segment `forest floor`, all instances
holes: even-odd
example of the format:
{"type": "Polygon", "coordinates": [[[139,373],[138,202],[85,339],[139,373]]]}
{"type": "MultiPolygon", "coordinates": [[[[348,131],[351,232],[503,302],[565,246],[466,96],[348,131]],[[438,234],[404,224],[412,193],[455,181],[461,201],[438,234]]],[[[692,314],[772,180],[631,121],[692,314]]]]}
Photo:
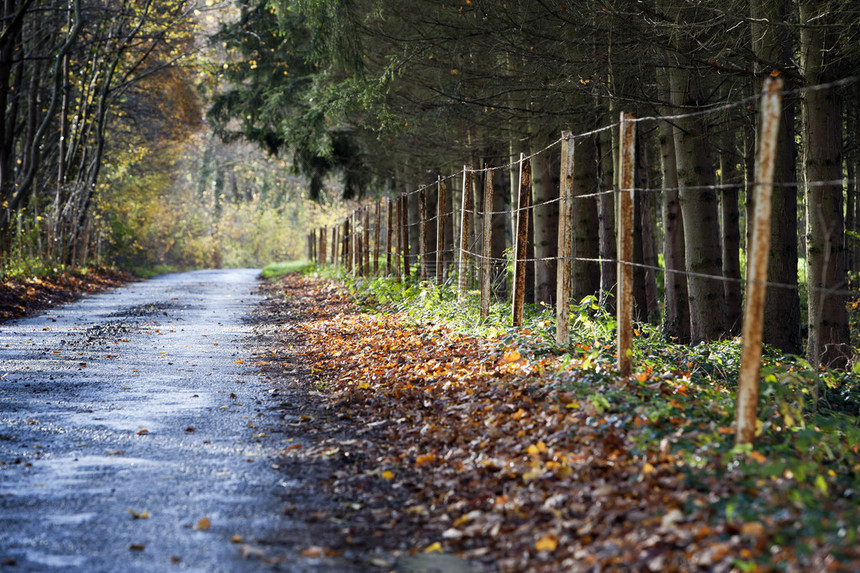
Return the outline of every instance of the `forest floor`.
{"type": "Polygon", "coordinates": [[[86,272],[77,271],[60,273],[53,276],[24,278],[8,278],[0,280],[0,321],[27,316],[40,310],[75,300],[84,295],[100,292],[126,284],[135,279],[129,273],[111,269],[91,269],[86,272]]]}
{"type": "Polygon", "coordinates": [[[409,326],[402,315],[363,313],[341,284],[292,274],[268,284],[267,319],[260,321],[259,367],[274,377],[286,373],[301,396],[299,408],[286,422],[302,437],[284,451],[283,468],[316,464],[329,468],[329,479],[319,484],[335,502],[328,510],[313,509],[299,497],[288,502],[285,512],[311,512],[324,544],[313,550],[335,556],[359,547],[378,549],[373,563],[383,568],[406,556],[458,557],[480,571],[768,571],[860,570],[860,554],[854,541],[857,503],[852,490],[828,493],[826,474],[806,504],[792,496],[800,480],[784,467],[771,478],[751,478],[744,466],[770,468],[764,455],[754,451],[742,458],[683,447],[694,436],[731,440],[732,428],[706,423],[687,424],[685,402],[694,391],[681,373],[643,375],[609,382],[617,396],[651,396],[627,413],[611,407],[601,393],[590,393],[587,378],[574,385],[564,374],[581,366],[561,363],[559,356],[539,355],[497,339],[468,338],[439,325],[409,326]],[[829,539],[810,530],[837,521],[845,526],[829,539]],[[668,414],[652,417],[655,407],[668,414]]]}

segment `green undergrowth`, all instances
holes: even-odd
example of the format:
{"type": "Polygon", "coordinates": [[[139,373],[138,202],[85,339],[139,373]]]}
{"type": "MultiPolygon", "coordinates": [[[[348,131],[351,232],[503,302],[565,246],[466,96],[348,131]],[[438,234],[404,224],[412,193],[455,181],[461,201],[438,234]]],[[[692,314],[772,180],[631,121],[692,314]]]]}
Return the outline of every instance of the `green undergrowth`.
{"type": "MultiPolygon", "coordinates": [[[[776,546],[794,545],[800,555],[824,549],[838,560],[848,559],[860,535],[860,380],[856,373],[813,368],[801,357],[784,355],[765,347],[762,364],[757,436],[753,447],[734,446],[735,394],[741,350],[739,338],[693,346],[667,343],[657,326],[637,323],[634,334],[634,375],[622,380],[615,369],[615,318],[589,297],[571,307],[570,343],[563,347],[555,343],[555,314],[549,306],[527,305],[523,327],[513,327],[507,300],[493,305],[489,317],[481,321],[478,292],[470,292],[462,302],[451,287],[397,281],[391,278],[357,279],[337,270],[320,268],[316,273],[344,281],[365,310],[373,312],[400,312],[413,324],[441,323],[459,333],[498,340],[500,350],[515,351],[540,364],[543,357],[554,357],[554,367],[544,370],[536,383],[556,389],[559,403],[578,404],[584,399],[593,413],[588,423],[625,430],[643,463],[669,463],[685,474],[688,487],[717,493],[712,508],[714,519],[730,526],[755,521],[763,523],[776,546]],[[573,394],[578,400],[563,400],[573,394]]],[[[760,565],[781,567],[768,561],[767,550],[754,560],[760,565]]]]}
{"type": "Polygon", "coordinates": [[[271,279],[276,278],[285,274],[296,272],[302,273],[311,271],[315,268],[314,264],[303,260],[288,261],[272,263],[267,265],[262,269],[261,274],[262,278],[271,279]]]}

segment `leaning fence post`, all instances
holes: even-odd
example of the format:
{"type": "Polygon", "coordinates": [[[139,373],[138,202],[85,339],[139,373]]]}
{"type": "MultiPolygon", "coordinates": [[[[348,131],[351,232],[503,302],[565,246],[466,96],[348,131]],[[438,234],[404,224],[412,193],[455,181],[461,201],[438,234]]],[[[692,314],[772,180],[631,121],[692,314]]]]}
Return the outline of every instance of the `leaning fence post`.
{"type": "Polygon", "coordinates": [[[444,282],[444,245],[446,209],[446,195],[447,191],[445,183],[439,175],[437,182],[437,217],[436,226],[437,230],[436,237],[436,284],[441,286],[444,282]]]}
{"type": "Polygon", "coordinates": [[[760,135],[756,157],[754,195],[755,204],[752,235],[752,243],[749,248],[745,306],[742,329],[742,352],[738,383],[735,444],[750,444],[755,438],[761,357],[763,320],[770,241],[772,187],[781,108],[783,82],[781,78],[768,78],[764,84],[760,114],[760,135]]]}
{"type": "Polygon", "coordinates": [[[491,292],[491,275],[492,269],[491,250],[494,170],[493,166],[485,163],[484,170],[483,216],[483,231],[481,275],[481,310],[480,315],[482,320],[486,319],[489,315],[491,292]]]}
{"type": "Polygon", "coordinates": [[[570,131],[563,131],[561,145],[561,162],[558,229],[558,247],[556,307],[556,341],[558,345],[567,346],[569,342],[570,285],[572,245],[572,199],[574,156],[575,143],[570,131]]]}
{"type": "Polygon", "coordinates": [[[464,301],[467,293],[469,284],[468,242],[471,220],[471,186],[472,174],[468,167],[464,165],[463,170],[463,182],[461,202],[462,202],[460,231],[459,260],[458,282],[459,282],[458,300],[464,301]]]}
{"type": "Polygon", "coordinates": [[[617,244],[618,260],[617,264],[618,284],[617,317],[617,364],[620,376],[629,376],[632,369],[632,305],[633,301],[632,290],[633,268],[629,263],[633,263],[633,213],[635,154],[635,116],[629,113],[622,112],[620,116],[619,193],[617,224],[617,244]]]}
{"type": "Polygon", "coordinates": [[[426,189],[422,187],[419,191],[419,234],[419,278],[421,282],[427,281],[427,261],[426,242],[427,236],[426,232],[427,220],[426,195],[426,189]]]}
{"type": "Polygon", "coordinates": [[[526,273],[526,264],[528,229],[531,201],[531,173],[530,160],[521,152],[519,164],[519,176],[518,201],[516,215],[516,230],[514,254],[515,258],[514,267],[512,312],[513,324],[518,327],[522,326],[526,283],[525,277],[526,273]]]}

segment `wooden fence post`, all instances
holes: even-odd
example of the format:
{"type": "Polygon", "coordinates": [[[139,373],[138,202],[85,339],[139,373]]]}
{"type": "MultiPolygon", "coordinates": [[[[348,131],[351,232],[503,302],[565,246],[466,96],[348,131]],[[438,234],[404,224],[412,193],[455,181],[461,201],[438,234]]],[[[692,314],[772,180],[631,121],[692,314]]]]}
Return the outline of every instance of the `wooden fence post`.
{"type": "Polygon", "coordinates": [[[481,272],[481,304],[480,317],[484,321],[489,315],[491,292],[491,276],[492,270],[491,249],[494,172],[492,165],[484,164],[484,183],[482,225],[483,229],[481,272]]]}
{"type": "Polygon", "coordinates": [[[375,226],[374,231],[375,237],[374,241],[373,262],[373,272],[374,276],[378,276],[379,272],[380,241],[381,233],[381,201],[377,199],[375,206],[375,226]]]}
{"type": "Polygon", "coordinates": [[[410,271],[410,257],[409,234],[408,211],[408,195],[403,193],[400,197],[401,210],[400,208],[400,220],[401,224],[400,231],[401,250],[403,265],[403,275],[404,279],[409,277],[410,271]]]}
{"type": "Polygon", "coordinates": [[[437,181],[437,216],[436,227],[437,231],[436,236],[436,284],[441,286],[444,282],[444,246],[445,228],[447,191],[446,186],[440,175],[437,181]]]}
{"type": "Polygon", "coordinates": [[[332,226],[331,249],[331,262],[332,266],[337,266],[339,262],[338,257],[338,227],[336,224],[332,226]]]}
{"type": "Polygon", "coordinates": [[[633,213],[635,154],[635,133],[636,129],[635,116],[629,113],[622,112],[620,116],[620,152],[617,228],[617,245],[618,261],[617,265],[618,283],[617,317],[617,364],[620,376],[629,376],[632,369],[632,305],[633,301],[632,290],[633,268],[629,263],[633,263],[633,230],[634,226],[633,213]]]}
{"type": "Polygon", "coordinates": [[[350,218],[348,215],[344,221],[343,243],[342,254],[345,269],[350,273],[352,270],[351,245],[352,239],[350,233],[350,218]]]}
{"type": "Polygon", "coordinates": [[[427,281],[427,259],[426,244],[427,236],[426,232],[427,222],[426,193],[426,189],[422,188],[419,192],[419,247],[418,251],[419,255],[419,278],[421,282],[427,281]]]}
{"type": "Polygon", "coordinates": [[[370,211],[369,206],[364,206],[362,209],[364,217],[364,229],[363,252],[363,274],[368,277],[371,273],[370,258],[370,211]]]}
{"type": "Polygon", "coordinates": [[[781,108],[783,82],[781,78],[767,78],[764,85],[760,113],[760,131],[755,168],[755,204],[752,235],[752,242],[749,248],[745,306],[742,329],[742,354],[738,381],[735,440],[737,445],[751,444],[755,438],[761,357],[763,320],[770,241],[772,187],[781,108]]]}
{"type": "Polygon", "coordinates": [[[463,182],[461,204],[462,202],[460,233],[458,283],[459,281],[458,300],[461,301],[465,300],[469,285],[469,259],[468,252],[469,246],[468,242],[471,223],[471,192],[472,174],[469,168],[464,165],[463,172],[463,182]]]}
{"type": "Polygon", "coordinates": [[[523,323],[523,317],[526,281],[526,265],[528,229],[531,201],[531,172],[530,161],[522,152],[520,156],[517,212],[516,216],[514,257],[513,299],[512,307],[513,325],[520,327],[523,323]]]}
{"type": "Polygon", "coordinates": [[[327,229],[324,225],[320,230],[319,237],[319,247],[318,264],[324,266],[327,261],[327,246],[326,242],[327,236],[327,229]]]}
{"type": "Polygon", "coordinates": [[[387,218],[386,241],[386,272],[388,276],[393,276],[394,272],[392,265],[393,248],[392,241],[394,226],[394,199],[389,198],[387,202],[387,218]]]}
{"type": "Polygon", "coordinates": [[[403,264],[402,257],[403,242],[402,213],[402,194],[396,198],[396,210],[395,214],[397,225],[396,231],[397,235],[396,244],[396,249],[394,253],[395,260],[394,261],[395,276],[399,281],[401,278],[401,265],[403,264]]]}
{"type": "Polygon", "coordinates": [[[571,268],[572,242],[572,200],[574,157],[575,142],[570,131],[563,131],[561,145],[560,199],[559,204],[557,278],[556,309],[556,341],[558,345],[567,346],[569,342],[570,284],[571,268]]]}

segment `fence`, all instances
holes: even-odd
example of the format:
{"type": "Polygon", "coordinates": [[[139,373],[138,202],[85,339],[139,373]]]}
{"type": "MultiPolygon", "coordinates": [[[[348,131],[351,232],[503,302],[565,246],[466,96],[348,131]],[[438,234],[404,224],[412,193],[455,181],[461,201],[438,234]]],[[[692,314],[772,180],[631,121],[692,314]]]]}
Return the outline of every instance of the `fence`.
{"type": "MultiPolygon", "coordinates": [[[[477,270],[482,318],[488,317],[493,296],[493,277],[499,278],[499,266],[513,262],[511,309],[513,325],[522,325],[528,273],[556,266],[556,342],[561,345],[569,344],[569,318],[573,264],[600,265],[603,273],[616,276],[617,366],[620,376],[631,375],[634,313],[633,280],[634,269],[701,280],[729,282],[740,292],[741,275],[708,274],[668,264],[662,267],[654,260],[634,261],[634,204],[638,197],[654,190],[637,182],[637,161],[641,170],[642,157],[637,157],[637,126],[647,122],[669,122],[689,119],[759,102],[760,123],[752,189],[755,207],[747,249],[746,292],[742,325],[742,354],[738,385],[737,444],[751,443],[755,434],[766,286],[794,288],[798,285],[767,283],[773,180],[782,95],[782,80],[769,77],[761,95],[704,111],[679,115],[638,118],[622,112],[618,122],[586,133],[563,132],[560,138],[532,155],[520,154],[516,160],[501,166],[486,165],[477,169],[469,166],[417,189],[358,209],[337,226],[312,230],[307,237],[307,256],[320,264],[341,265],[354,274],[368,276],[382,273],[399,279],[415,273],[422,282],[432,279],[438,284],[456,279],[459,299],[465,298],[477,270]],[[577,173],[576,144],[618,128],[618,187],[575,194],[577,173]],[[574,203],[615,197],[615,256],[585,256],[572,248],[582,236],[573,221],[574,203]],[[532,161],[560,146],[560,179],[558,197],[532,201],[532,161]],[[557,251],[549,256],[528,255],[534,244],[532,220],[553,203],[558,203],[557,251]],[[510,211],[494,209],[494,176],[502,169],[516,174],[516,190],[510,211]],[[501,229],[494,229],[494,217],[509,214],[512,220],[512,259],[494,254],[493,241],[501,229]],[[462,186],[458,213],[447,187],[458,178],[462,186]],[[417,199],[417,220],[409,221],[408,201],[417,199]]],[[[662,191],[699,191],[703,194],[742,185],[709,185],[698,188],[668,185],[664,179],[662,191]]],[[[809,293],[820,292],[821,296],[855,294],[810,286],[809,293]]],[[[806,182],[807,187],[831,184],[835,182],[806,182]]]]}

